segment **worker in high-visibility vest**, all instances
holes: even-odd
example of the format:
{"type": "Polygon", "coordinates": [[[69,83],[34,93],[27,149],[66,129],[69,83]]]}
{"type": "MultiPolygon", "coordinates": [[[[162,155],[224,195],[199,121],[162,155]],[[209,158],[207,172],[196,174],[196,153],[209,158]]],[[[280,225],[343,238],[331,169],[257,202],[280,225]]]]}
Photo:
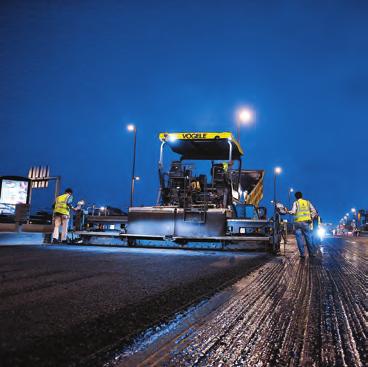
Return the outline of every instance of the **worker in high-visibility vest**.
{"type": "Polygon", "coordinates": [[[294,202],[291,210],[287,210],[288,213],[294,215],[294,222],[295,234],[300,255],[301,259],[305,257],[304,244],[303,237],[308,248],[309,256],[315,256],[315,252],[313,240],[313,234],[311,226],[313,218],[318,215],[316,210],[310,201],[303,199],[302,193],[298,191],[295,194],[296,201],[294,202]]]}
{"type": "Polygon", "coordinates": [[[54,225],[53,238],[52,243],[55,244],[60,243],[59,232],[60,226],[62,227],[61,236],[61,243],[67,243],[67,237],[68,227],[70,216],[70,210],[76,210],[72,207],[73,195],[72,197],[73,192],[71,188],[67,188],[64,194],[57,197],[53,206],[54,221],[54,225]]]}

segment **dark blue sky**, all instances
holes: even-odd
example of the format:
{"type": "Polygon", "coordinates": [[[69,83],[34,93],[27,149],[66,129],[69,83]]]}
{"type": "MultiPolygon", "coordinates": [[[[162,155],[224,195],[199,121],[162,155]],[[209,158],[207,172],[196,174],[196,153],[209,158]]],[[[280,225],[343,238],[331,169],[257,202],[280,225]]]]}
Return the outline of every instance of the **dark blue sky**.
{"type": "Polygon", "coordinates": [[[125,125],[130,122],[138,126],[138,173],[143,179],[137,186],[136,203],[150,204],[155,200],[157,191],[158,132],[166,131],[235,131],[234,110],[243,103],[252,105],[257,111],[256,125],[242,130],[242,144],[245,151],[244,166],[248,168],[262,168],[266,170],[265,203],[272,198],[272,168],[279,164],[285,169],[280,179],[280,193],[285,201],[290,186],[300,190],[312,201],[326,220],[336,220],[352,207],[368,207],[366,191],[368,151],[366,147],[367,134],[368,78],[368,3],[363,1],[309,1],[304,3],[292,1],[156,1],[2,1],[0,7],[0,174],[27,174],[30,165],[49,164],[53,173],[62,175],[64,186],[73,186],[77,197],[99,204],[128,205],[132,138],[126,130],[125,125]]]}

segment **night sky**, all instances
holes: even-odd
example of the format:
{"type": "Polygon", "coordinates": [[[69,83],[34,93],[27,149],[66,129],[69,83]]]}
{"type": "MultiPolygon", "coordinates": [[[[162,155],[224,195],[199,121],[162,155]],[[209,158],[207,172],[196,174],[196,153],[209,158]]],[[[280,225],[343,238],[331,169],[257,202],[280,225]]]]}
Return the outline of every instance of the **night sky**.
{"type": "Polygon", "coordinates": [[[123,207],[128,206],[133,137],[126,129],[127,123],[135,123],[138,129],[137,174],[142,177],[136,188],[136,204],[151,204],[156,200],[158,186],[157,169],[159,150],[158,133],[164,131],[235,131],[234,110],[243,104],[251,105],[258,113],[255,125],[242,128],[242,143],[245,153],[243,164],[246,168],[266,169],[265,204],[272,200],[272,169],[279,164],[284,170],[279,180],[280,198],[287,203],[288,187],[301,190],[315,205],[325,220],[336,221],[352,207],[368,208],[368,199],[366,194],[368,150],[366,146],[368,113],[368,3],[364,1],[309,1],[304,3],[293,1],[70,1],[3,1],[0,6],[0,175],[27,175],[29,166],[43,164],[51,165],[51,173],[63,176],[63,188],[70,186],[74,188],[76,199],[84,198],[90,203],[123,207]]]}

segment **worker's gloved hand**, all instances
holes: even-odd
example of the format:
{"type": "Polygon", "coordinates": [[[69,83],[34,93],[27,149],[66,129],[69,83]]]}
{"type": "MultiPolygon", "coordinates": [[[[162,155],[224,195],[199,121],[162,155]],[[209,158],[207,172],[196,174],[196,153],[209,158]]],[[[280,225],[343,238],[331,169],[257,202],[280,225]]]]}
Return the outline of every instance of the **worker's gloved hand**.
{"type": "Polygon", "coordinates": [[[284,215],[288,213],[288,211],[286,207],[281,203],[277,203],[276,206],[277,211],[282,215],[284,215]]]}

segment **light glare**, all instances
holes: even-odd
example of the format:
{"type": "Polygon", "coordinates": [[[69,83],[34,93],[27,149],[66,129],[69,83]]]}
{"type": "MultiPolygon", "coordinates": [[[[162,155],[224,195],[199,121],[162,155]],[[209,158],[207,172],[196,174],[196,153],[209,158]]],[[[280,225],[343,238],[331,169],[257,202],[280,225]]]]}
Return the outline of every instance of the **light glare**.
{"type": "Polygon", "coordinates": [[[319,229],[318,227],[317,233],[321,240],[322,239],[325,237],[326,233],[325,229],[321,227],[319,229]]]}
{"type": "Polygon", "coordinates": [[[177,138],[175,134],[170,134],[168,138],[168,139],[170,142],[174,142],[178,139],[177,138]]]}
{"type": "Polygon", "coordinates": [[[275,167],[274,172],[274,173],[278,175],[279,174],[281,174],[282,170],[282,168],[280,167],[275,167]]]}
{"type": "Polygon", "coordinates": [[[248,107],[242,107],[244,108],[240,108],[237,113],[237,118],[238,122],[246,124],[248,124],[254,121],[254,111],[248,107]]]}

